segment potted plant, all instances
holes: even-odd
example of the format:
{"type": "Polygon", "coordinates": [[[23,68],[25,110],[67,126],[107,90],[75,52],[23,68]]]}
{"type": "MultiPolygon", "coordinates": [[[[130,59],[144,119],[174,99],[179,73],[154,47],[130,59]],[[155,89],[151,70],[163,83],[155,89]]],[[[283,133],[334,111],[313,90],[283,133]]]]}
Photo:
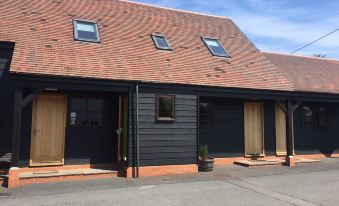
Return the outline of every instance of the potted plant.
{"type": "Polygon", "coordinates": [[[204,145],[200,146],[199,154],[198,169],[201,172],[206,172],[213,171],[214,163],[214,158],[208,156],[208,149],[207,145],[204,145]]]}

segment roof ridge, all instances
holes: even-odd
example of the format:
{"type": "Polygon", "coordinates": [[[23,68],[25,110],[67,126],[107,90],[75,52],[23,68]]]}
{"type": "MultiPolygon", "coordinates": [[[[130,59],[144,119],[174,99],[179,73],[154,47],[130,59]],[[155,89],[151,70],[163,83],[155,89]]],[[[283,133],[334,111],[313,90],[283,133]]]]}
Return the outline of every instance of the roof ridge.
{"type": "Polygon", "coordinates": [[[202,13],[196,12],[180,9],[170,8],[151,4],[138,2],[126,0],[118,0],[121,2],[136,4],[137,4],[141,5],[155,8],[160,9],[162,9],[170,11],[175,11],[185,13],[197,15],[209,17],[224,19],[229,20],[233,20],[230,17],[214,15],[202,13]]]}
{"type": "Polygon", "coordinates": [[[262,53],[267,54],[283,55],[285,56],[298,57],[312,59],[316,60],[329,61],[327,62],[331,61],[335,61],[333,62],[339,63],[339,60],[338,59],[328,58],[323,58],[308,56],[296,54],[291,54],[276,52],[262,51],[262,53]]]}

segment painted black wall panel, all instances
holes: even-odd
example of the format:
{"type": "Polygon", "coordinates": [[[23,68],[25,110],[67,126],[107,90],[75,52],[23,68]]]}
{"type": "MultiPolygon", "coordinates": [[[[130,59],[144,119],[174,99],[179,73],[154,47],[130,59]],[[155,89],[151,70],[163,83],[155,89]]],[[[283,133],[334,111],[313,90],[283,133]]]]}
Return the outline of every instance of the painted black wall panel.
{"type": "Polygon", "coordinates": [[[207,101],[212,102],[213,114],[213,128],[200,128],[200,145],[208,144],[208,146],[210,155],[216,157],[221,157],[244,156],[244,143],[243,102],[226,99],[221,99],[203,99],[199,101],[202,102],[207,101]]]}
{"type": "Polygon", "coordinates": [[[276,155],[276,142],[275,123],[275,108],[274,103],[269,102],[265,102],[264,105],[264,141],[265,151],[265,155],[276,155]]]}
{"type": "MultiPolygon", "coordinates": [[[[182,91],[178,91],[159,89],[146,89],[140,88],[139,97],[139,125],[140,157],[140,166],[149,166],[177,164],[192,164],[196,163],[197,153],[197,98],[196,94],[182,91]],[[172,122],[164,122],[156,121],[155,117],[156,105],[156,94],[168,94],[175,95],[176,102],[175,109],[175,120],[172,122]]],[[[129,158],[132,159],[133,144],[129,144],[129,158]]]]}
{"type": "Polygon", "coordinates": [[[339,152],[339,104],[332,103],[324,104],[320,104],[326,106],[327,121],[326,128],[303,129],[301,122],[301,107],[304,105],[311,105],[315,103],[303,103],[295,113],[294,115],[295,129],[295,150],[296,154],[303,154],[322,153],[327,154],[335,152],[339,152]]]}

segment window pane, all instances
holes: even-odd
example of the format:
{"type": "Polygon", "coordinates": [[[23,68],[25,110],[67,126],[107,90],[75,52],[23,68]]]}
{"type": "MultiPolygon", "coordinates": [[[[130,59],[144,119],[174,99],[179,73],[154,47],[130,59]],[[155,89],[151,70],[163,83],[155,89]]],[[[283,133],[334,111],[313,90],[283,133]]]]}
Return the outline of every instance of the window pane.
{"type": "Polygon", "coordinates": [[[158,35],[152,35],[153,40],[155,41],[155,45],[158,49],[162,49],[169,50],[171,49],[166,38],[166,37],[158,35]]]}
{"type": "Polygon", "coordinates": [[[174,98],[172,97],[160,96],[158,99],[158,117],[161,118],[174,118],[173,113],[173,103],[174,98]]]}
{"type": "Polygon", "coordinates": [[[76,111],[86,111],[87,109],[87,99],[81,98],[73,98],[71,99],[70,108],[71,112],[76,111]]]}
{"type": "Polygon", "coordinates": [[[0,57],[0,70],[4,70],[6,66],[8,60],[9,59],[5,58],[0,57]]]}
{"type": "Polygon", "coordinates": [[[86,126],[88,124],[86,116],[86,113],[84,112],[71,112],[70,114],[70,118],[69,123],[70,125],[79,126],[86,126]]]}
{"type": "Polygon", "coordinates": [[[103,109],[104,101],[101,99],[88,99],[88,111],[103,111],[103,109]]]}
{"type": "Polygon", "coordinates": [[[311,108],[312,107],[303,107],[302,110],[302,128],[313,128],[314,126],[314,114],[311,108]]]}
{"type": "Polygon", "coordinates": [[[102,126],[103,124],[103,113],[99,112],[90,112],[92,113],[88,113],[88,126],[102,126]]]}
{"type": "Polygon", "coordinates": [[[164,37],[155,37],[157,42],[158,46],[164,48],[169,48],[169,46],[166,41],[164,37]]]}
{"type": "Polygon", "coordinates": [[[99,39],[97,32],[97,24],[95,23],[86,22],[76,21],[77,39],[82,39],[94,41],[98,41],[99,39]]]}
{"type": "Polygon", "coordinates": [[[200,103],[200,126],[209,128],[212,127],[212,104],[210,103],[200,103]]]}
{"type": "Polygon", "coordinates": [[[320,128],[325,128],[326,126],[326,117],[327,119],[326,111],[324,107],[320,106],[319,109],[319,118],[318,122],[319,121],[318,123],[320,128]]]}
{"type": "Polygon", "coordinates": [[[204,38],[204,40],[207,45],[210,49],[213,55],[221,56],[225,57],[229,57],[229,55],[226,51],[222,46],[219,41],[220,40],[214,39],[212,39],[204,38]]]}

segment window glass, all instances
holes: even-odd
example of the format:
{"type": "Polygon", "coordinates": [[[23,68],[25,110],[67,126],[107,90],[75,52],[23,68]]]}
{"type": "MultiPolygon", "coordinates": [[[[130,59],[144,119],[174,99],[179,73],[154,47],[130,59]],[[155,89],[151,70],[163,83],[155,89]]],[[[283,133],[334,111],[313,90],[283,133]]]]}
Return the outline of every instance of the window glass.
{"type": "Polygon", "coordinates": [[[221,44],[218,39],[207,38],[203,38],[203,40],[208,48],[212,54],[213,55],[222,57],[226,57],[229,58],[230,56],[223,46],[221,44]]]}
{"type": "Polygon", "coordinates": [[[6,67],[8,59],[6,58],[4,58],[0,57],[0,70],[4,70],[6,67]]]}
{"type": "Polygon", "coordinates": [[[103,111],[103,100],[101,99],[88,99],[88,111],[103,111]]]}
{"type": "Polygon", "coordinates": [[[174,109],[175,111],[174,104],[174,96],[164,95],[158,95],[157,98],[157,119],[160,120],[173,120],[174,118],[174,109]]]}
{"type": "Polygon", "coordinates": [[[302,111],[301,109],[302,115],[302,128],[313,128],[314,126],[314,112],[313,112],[311,107],[302,107],[302,111]]]}
{"type": "Polygon", "coordinates": [[[72,98],[71,100],[70,109],[73,111],[86,111],[87,107],[87,99],[83,98],[72,98]]]}
{"type": "Polygon", "coordinates": [[[102,99],[88,98],[72,98],[70,101],[69,123],[69,125],[74,126],[96,127],[99,127],[103,125],[104,109],[104,100],[102,99]]]}
{"type": "Polygon", "coordinates": [[[99,42],[100,40],[98,32],[98,27],[96,23],[90,22],[81,21],[75,20],[75,24],[74,22],[75,28],[75,39],[80,40],[91,41],[95,42],[99,42]]]}
{"type": "Polygon", "coordinates": [[[166,37],[165,36],[157,35],[152,35],[153,40],[155,44],[156,48],[166,50],[171,50],[171,48],[168,42],[166,37]]]}
{"type": "Polygon", "coordinates": [[[326,126],[326,119],[327,117],[325,108],[322,106],[320,106],[319,109],[318,114],[319,112],[319,121],[318,123],[320,128],[325,128],[326,126]]]}
{"type": "Polygon", "coordinates": [[[206,128],[211,128],[212,126],[212,104],[210,103],[200,103],[200,126],[206,128]]]}

